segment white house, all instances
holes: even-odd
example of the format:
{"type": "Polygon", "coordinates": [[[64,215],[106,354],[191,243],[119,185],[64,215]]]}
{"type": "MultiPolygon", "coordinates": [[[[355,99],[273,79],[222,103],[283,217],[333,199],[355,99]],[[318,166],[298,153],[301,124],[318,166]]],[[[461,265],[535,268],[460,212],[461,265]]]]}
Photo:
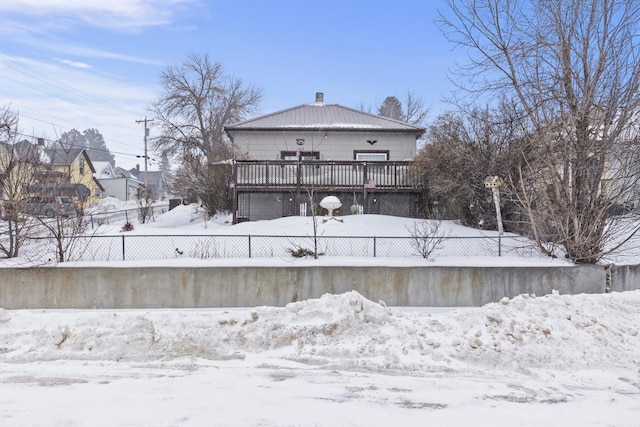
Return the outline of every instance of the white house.
{"type": "Polygon", "coordinates": [[[225,126],[225,130],[236,150],[250,160],[236,160],[234,167],[234,177],[231,186],[234,204],[234,221],[272,219],[283,216],[306,215],[326,195],[337,196],[346,208],[340,214],[373,213],[413,217],[420,214],[422,190],[411,175],[409,167],[416,153],[417,139],[424,134],[425,129],[411,124],[334,104],[325,103],[323,94],[318,92],[314,103],[306,104],[225,126]],[[314,192],[313,203],[308,198],[310,192],[314,192]]]}
{"type": "Polygon", "coordinates": [[[96,172],[95,176],[104,189],[104,195],[116,198],[123,201],[134,200],[137,188],[143,183],[127,171],[121,168],[114,167],[108,162],[93,162],[96,172]]]}

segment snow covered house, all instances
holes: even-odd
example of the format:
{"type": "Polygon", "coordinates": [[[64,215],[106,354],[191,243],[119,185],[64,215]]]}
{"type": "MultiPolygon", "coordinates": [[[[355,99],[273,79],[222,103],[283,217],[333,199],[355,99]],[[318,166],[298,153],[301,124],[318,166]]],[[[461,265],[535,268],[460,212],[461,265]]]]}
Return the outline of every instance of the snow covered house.
{"type": "Polygon", "coordinates": [[[328,195],[338,196],[342,203],[341,214],[370,213],[412,217],[419,215],[421,205],[421,185],[412,175],[409,167],[416,153],[416,141],[426,130],[411,124],[363,112],[336,104],[325,103],[323,94],[317,92],[315,102],[298,106],[225,126],[225,130],[236,149],[246,160],[235,160],[232,183],[234,222],[270,219],[286,216],[310,214],[322,198],[328,195]]]}
{"type": "Polygon", "coordinates": [[[95,176],[104,189],[105,196],[113,197],[123,201],[135,200],[135,195],[138,188],[143,183],[128,171],[119,167],[115,167],[109,162],[94,162],[94,166],[96,170],[95,176]]]}
{"type": "Polygon", "coordinates": [[[148,171],[140,170],[140,166],[136,164],[136,168],[131,169],[128,171],[131,176],[137,177],[138,180],[149,187],[151,194],[152,201],[163,201],[168,198],[167,179],[168,178],[163,171],[148,171]]]}

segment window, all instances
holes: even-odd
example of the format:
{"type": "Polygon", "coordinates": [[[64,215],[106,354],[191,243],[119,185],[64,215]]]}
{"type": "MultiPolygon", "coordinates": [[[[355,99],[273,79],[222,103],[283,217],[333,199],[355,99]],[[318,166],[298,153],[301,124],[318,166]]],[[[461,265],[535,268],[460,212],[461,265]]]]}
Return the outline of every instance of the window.
{"type": "MultiPolygon", "coordinates": [[[[291,151],[284,151],[280,153],[283,160],[291,160],[295,161],[298,157],[298,153],[301,161],[310,161],[319,159],[319,152],[302,151],[298,152],[291,151]]],[[[311,165],[302,165],[302,170],[311,173],[318,169],[318,166],[315,167],[311,165]]],[[[291,168],[290,173],[295,173],[295,166],[287,166],[287,168],[291,168]]]]}
{"type": "MultiPolygon", "coordinates": [[[[358,161],[366,162],[370,162],[387,161],[389,156],[389,151],[383,151],[370,150],[366,151],[354,151],[354,159],[358,161]]],[[[367,169],[370,175],[376,174],[385,173],[385,165],[375,165],[375,163],[370,163],[367,165],[367,169]]],[[[372,176],[368,177],[372,179],[372,176]]]]}
{"type": "Polygon", "coordinates": [[[304,151],[297,152],[295,151],[281,151],[281,160],[297,160],[298,152],[300,155],[300,160],[304,161],[305,160],[319,160],[319,152],[313,151],[314,152],[304,151]]]}
{"type": "Polygon", "coordinates": [[[85,171],[85,163],[84,159],[80,159],[79,165],[80,163],[79,171],[81,175],[84,175],[85,171]]]}
{"type": "Polygon", "coordinates": [[[355,151],[354,154],[355,160],[362,161],[388,161],[389,151],[355,151]]]}

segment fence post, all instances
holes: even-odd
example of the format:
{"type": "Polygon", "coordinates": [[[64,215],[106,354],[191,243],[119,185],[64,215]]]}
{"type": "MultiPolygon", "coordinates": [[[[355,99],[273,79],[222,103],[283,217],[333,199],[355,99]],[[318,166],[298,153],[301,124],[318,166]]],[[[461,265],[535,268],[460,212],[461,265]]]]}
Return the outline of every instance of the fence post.
{"type": "Polygon", "coordinates": [[[501,237],[503,236],[499,235],[498,238],[498,255],[500,258],[501,254],[501,237]]]}
{"type": "Polygon", "coordinates": [[[376,236],[373,236],[373,257],[376,257],[377,248],[376,247],[376,236]]]}
{"type": "Polygon", "coordinates": [[[251,239],[251,235],[248,235],[248,248],[249,252],[248,253],[248,257],[251,258],[252,256],[252,252],[251,243],[252,245],[251,239]]]}
{"type": "Polygon", "coordinates": [[[125,261],[125,236],[126,235],[122,234],[122,260],[125,261]]]}

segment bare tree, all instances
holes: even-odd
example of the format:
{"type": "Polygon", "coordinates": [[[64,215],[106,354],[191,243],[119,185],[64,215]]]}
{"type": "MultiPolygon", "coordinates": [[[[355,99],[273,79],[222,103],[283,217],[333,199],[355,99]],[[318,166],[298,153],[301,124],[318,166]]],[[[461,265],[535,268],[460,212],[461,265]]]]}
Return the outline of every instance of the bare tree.
{"type": "MultiPolygon", "coordinates": [[[[514,114],[512,106],[508,104],[502,104],[495,110],[477,109],[468,114],[444,113],[437,117],[432,125],[428,127],[425,138],[426,143],[419,152],[413,167],[416,173],[426,185],[426,192],[422,198],[430,202],[426,210],[431,218],[446,218],[458,220],[464,225],[484,229],[497,229],[495,209],[483,182],[487,176],[504,176],[516,174],[522,159],[519,144],[523,138],[521,128],[514,114]]],[[[502,211],[509,231],[523,231],[514,205],[507,196],[503,201],[502,211]]]]}
{"type": "MultiPolygon", "coordinates": [[[[429,110],[425,105],[423,98],[408,90],[403,104],[396,96],[387,96],[378,109],[378,115],[409,123],[416,126],[424,126],[429,110]]],[[[420,148],[424,142],[424,134],[417,142],[420,148]]]]}
{"type": "MultiPolygon", "coordinates": [[[[423,126],[429,113],[429,108],[425,105],[423,97],[412,92],[408,91],[404,99],[404,103],[398,98],[394,96],[387,96],[377,109],[377,115],[398,120],[418,126],[423,126]]],[[[361,102],[356,109],[371,113],[372,109],[366,104],[361,102]]]]}
{"type": "Polygon", "coordinates": [[[316,197],[315,187],[311,186],[306,190],[306,196],[302,204],[311,214],[312,230],[313,234],[312,235],[313,249],[310,249],[299,244],[294,244],[294,248],[287,249],[292,256],[297,258],[311,256],[315,259],[324,254],[324,253],[319,252],[319,239],[320,241],[319,226],[320,220],[319,216],[321,209],[320,205],[315,201],[316,197]]]}
{"type": "MultiPolygon", "coordinates": [[[[59,215],[53,218],[36,217],[41,232],[37,233],[32,233],[31,237],[43,237],[48,239],[53,245],[53,250],[56,262],[64,262],[82,259],[82,255],[87,249],[92,237],[84,235],[87,229],[87,223],[82,216],[72,217],[66,217],[59,215]]],[[[38,257],[37,261],[42,262],[44,258],[38,257]]]]}
{"type": "Polygon", "coordinates": [[[23,189],[25,185],[33,184],[40,165],[40,161],[37,148],[27,141],[16,142],[18,120],[18,115],[6,107],[0,109],[0,193],[2,197],[0,209],[1,213],[0,232],[0,253],[9,258],[18,257],[20,250],[30,234],[34,224],[25,217],[23,210],[23,189]]]}
{"type": "Polygon", "coordinates": [[[420,220],[415,220],[411,225],[406,227],[411,237],[410,243],[415,252],[426,260],[430,259],[434,252],[435,251],[442,248],[443,241],[448,237],[444,232],[440,230],[441,222],[440,220],[431,220],[424,219],[420,220]]]}
{"type": "Polygon", "coordinates": [[[640,62],[638,58],[640,3],[634,0],[607,1],[597,0],[512,0],[447,0],[449,11],[441,17],[442,29],[451,41],[468,50],[470,60],[457,71],[469,80],[460,80],[460,87],[484,100],[499,97],[514,99],[523,116],[528,142],[519,176],[507,177],[518,201],[527,213],[534,236],[543,247],[542,233],[550,232],[569,258],[578,263],[594,263],[617,245],[611,209],[629,189],[632,179],[603,188],[603,179],[614,179],[610,172],[612,158],[627,158],[636,147],[635,138],[623,142],[635,133],[630,129],[640,106],[640,62]]]}
{"type": "Polygon", "coordinates": [[[31,234],[33,223],[26,218],[22,193],[23,184],[33,183],[37,166],[19,158],[14,150],[0,154],[0,168],[3,172],[2,185],[3,198],[2,203],[2,231],[3,237],[0,241],[0,250],[6,257],[11,258],[17,257],[23,244],[31,234]]]}
{"type": "MultiPolygon", "coordinates": [[[[36,225],[31,232],[29,237],[38,240],[45,238],[48,245],[42,250],[53,251],[55,257],[50,261],[63,262],[81,259],[90,244],[93,234],[87,234],[88,223],[83,216],[82,203],[89,196],[77,190],[70,192],[63,190],[64,185],[68,183],[69,177],[80,174],[81,164],[69,166],[66,172],[59,171],[53,161],[48,162],[44,159],[37,164],[38,170],[35,174],[40,182],[33,186],[23,186],[24,195],[36,195],[43,199],[55,199],[59,197],[72,199],[75,204],[74,212],[62,211],[42,216],[42,212],[30,212],[30,221],[36,225]],[[41,180],[54,179],[56,180],[43,185],[41,180]]],[[[37,254],[32,254],[28,257],[38,262],[46,261],[48,257],[37,254]]]]}
{"type": "Polygon", "coordinates": [[[183,159],[180,167],[177,169],[170,186],[171,191],[175,194],[181,195],[188,200],[199,200],[209,216],[219,212],[228,210],[232,200],[228,185],[232,178],[232,163],[228,160],[210,163],[201,155],[187,155],[183,159]]]}
{"type": "Polygon", "coordinates": [[[152,194],[151,189],[143,185],[139,185],[136,189],[134,195],[138,209],[138,216],[139,222],[143,224],[152,221],[153,219],[152,194]]]}
{"type": "Polygon", "coordinates": [[[425,104],[423,97],[415,94],[410,91],[408,91],[404,100],[401,120],[405,122],[419,126],[423,125],[429,113],[429,108],[425,104]]]}
{"type": "MultiPolygon", "coordinates": [[[[77,216],[67,217],[53,214],[53,218],[39,216],[44,213],[27,209],[29,196],[41,196],[40,203],[47,203],[41,200],[65,195],[61,193],[62,184],[67,181],[42,184],[46,177],[59,176],[51,162],[47,163],[47,157],[44,152],[44,145],[34,144],[27,140],[16,141],[18,117],[6,108],[0,112],[0,189],[2,197],[2,214],[0,246],[0,252],[10,258],[18,257],[20,250],[26,248],[26,242],[32,242],[28,249],[35,252],[26,254],[26,258],[40,262],[50,257],[41,252],[53,250],[57,261],[62,262],[79,257],[88,243],[88,238],[84,235],[87,225],[81,216],[81,208],[72,213],[77,216]]],[[[76,195],[80,201],[82,195],[76,195]]],[[[64,180],[66,175],[59,178],[64,180]]]]}
{"type": "MultiPolygon", "coordinates": [[[[242,120],[249,114],[255,112],[262,98],[262,91],[252,86],[246,86],[241,79],[225,75],[222,64],[211,62],[209,55],[190,55],[182,65],[169,67],[163,71],[160,82],[163,89],[159,99],[150,107],[161,127],[161,135],[153,140],[153,148],[162,155],[167,155],[182,160],[196,155],[202,164],[218,164],[223,161],[231,160],[234,152],[224,132],[224,125],[242,120]]],[[[211,185],[221,185],[228,186],[228,181],[216,180],[216,182],[208,182],[197,190],[199,196],[205,195],[211,185]]],[[[211,216],[217,212],[218,207],[205,201],[204,204],[211,216]]]]}

